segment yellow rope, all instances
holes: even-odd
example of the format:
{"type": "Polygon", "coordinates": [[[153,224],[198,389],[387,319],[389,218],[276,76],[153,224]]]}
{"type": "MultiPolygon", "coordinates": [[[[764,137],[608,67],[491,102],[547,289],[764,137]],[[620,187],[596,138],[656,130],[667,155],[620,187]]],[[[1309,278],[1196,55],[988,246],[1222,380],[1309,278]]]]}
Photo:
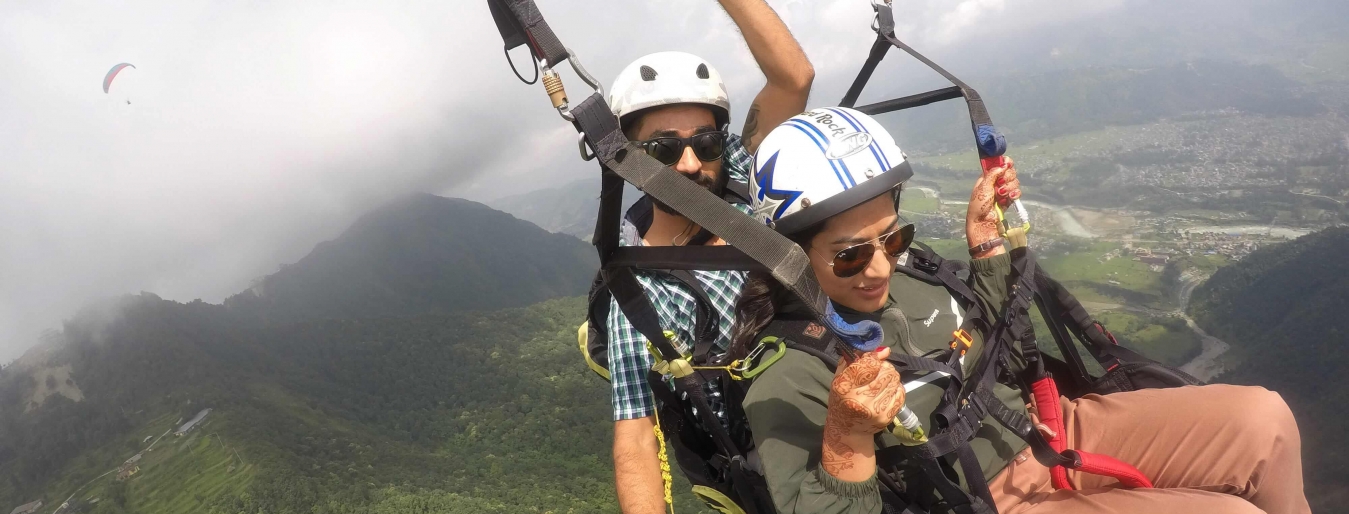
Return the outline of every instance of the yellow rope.
{"type": "Polygon", "coordinates": [[[671,470],[668,459],[665,441],[660,426],[658,412],[655,415],[655,425],[653,429],[659,444],[658,455],[660,462],[661,474],[663,482],[664,494],[664,500],[669,510],[670,514],[674,514],[672,492],[672,481],[671,470]]]}

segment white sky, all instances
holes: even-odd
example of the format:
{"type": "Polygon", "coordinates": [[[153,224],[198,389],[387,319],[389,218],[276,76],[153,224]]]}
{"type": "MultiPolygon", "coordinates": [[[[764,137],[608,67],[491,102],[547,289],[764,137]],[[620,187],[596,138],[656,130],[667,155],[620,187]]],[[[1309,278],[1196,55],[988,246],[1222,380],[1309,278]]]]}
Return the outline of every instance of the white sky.
{"type": "MultiPolygon", "coordinates": [[[[575,157],[575,133],[553,113],[540,86],[520,85],[504,62],[499,38],[483,1],[369,1],[210,2],[201,0],[96,2],[9,0],[0,3],[0,270],[0,361],[8,361],[90,299],[146,290],[180,302],[199,298],[213,303],[246,288],[250,280],[300,258],[317,242],[334,237],[360,213],[396,195],[424,191],[483,200],[576,180],[595,170],[575,157]],[[112,95],[101,91],[103,73],[120,61],[136,65],[115,81],[112,95]]],[[[648,52],[677,49],[705,56],[727,77],[737,120],[763,80],[729,19],[712,0],[604,1],[537,0],[557,32],[606,86],[626,63],[648,52]]],[[[923,0],[900,3],[900,31],[914,46],[939,54],[972,42],[993,46],[1014,43],[1030,29],[1116,10],[1124,0],[1058,2],[1047,0],[923,0]]],[[[839,99],[873,41],[867,0],[770,1],[793,29],[818,69],[814,105],[839,99]]],[[[892,65],[877,75],[876,83],[908,83],[918,68],[892,65]]],[[[584,85],[565,74],[573,98],[580,98],[584,85]]]]}

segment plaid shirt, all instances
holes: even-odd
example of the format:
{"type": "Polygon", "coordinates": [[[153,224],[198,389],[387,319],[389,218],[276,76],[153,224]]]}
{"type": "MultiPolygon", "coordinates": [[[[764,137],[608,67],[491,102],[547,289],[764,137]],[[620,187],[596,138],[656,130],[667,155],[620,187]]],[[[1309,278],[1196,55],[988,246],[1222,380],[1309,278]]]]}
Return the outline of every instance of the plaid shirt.
{"type": "MultiPolygon", "coordinates": [[[[615,421],[652,416],[655,410],[653,395],[645,376],[653,364],[652,357],[646,347],[647,340],[627,319],[615,300],[611,300],[609,315],[607,320],[612,393],[611,397],[615,421]]],[[[681,351],[688,352],[687,343],[694,340],[696,295],[680,282],[672,278],[637,272],[636,277],[656,311],[662,328],[674,332],[681,351]]],[[[713,344],[723,352],[729,345],[735,306],[745,279],[745,273],[734,271],[696,271],[690,271],[707,293],[717,317],[718,335],[713,344]]],[[[731,180],[747,181],[753,158],[744,148],[739,136],[731,135],[728,139],[722,170],[728,173],[731,180]]],[[[620,235],[620,245],[643,245],[633,226],[624,220],[620,235]]],[[[750,213],[749,205],[732,204],[746,214],[750,213]]]]}

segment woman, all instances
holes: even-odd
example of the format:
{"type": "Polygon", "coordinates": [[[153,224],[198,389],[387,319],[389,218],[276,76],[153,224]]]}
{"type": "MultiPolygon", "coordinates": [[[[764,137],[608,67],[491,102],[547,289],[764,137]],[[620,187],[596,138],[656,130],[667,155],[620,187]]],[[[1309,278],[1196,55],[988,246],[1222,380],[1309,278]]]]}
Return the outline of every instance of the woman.
{"type": "MultiPolygon", "coordinates": [[[[914,232],[896,213],[900,184],[911,175],[903,154],[880,125],[860,112],[840,108],[813,110],[794,117],[769,134],[758,151],[751,179],[754,214],[804,248],[821,287],[845,321],[874,320],[883,326],[886,338],[878,350],[841,362],[834,373],[818,358],[792,348],[755,379],[743,403],[771,493],[779,513],[881,512],[882,499],[876,473],[876,448],[902,444],[886,428],[905,405],[926,425],[949,377],[938,372],[902,374],[885,361],[892,351],[918,356],[950,347],[952,320],[943,321],[942,309],[927,310],[943,293],[897,272],[914,232]],[[940,333],[928,327],[945,324],[940,333]]],[[[948,469],[967,492],[966,473],[982,473],[999,513],[1024,513],[1044,504],[1057,512],[1255,512],[1280,513],[1310,512],[1303,493],[1298,428],[1281,397],[1262,388],[1213,385],[1131,392],[1061,401],[1069,448],[1109,455],[1139,468],[1156,486],[1152,489],[1125,489],[1112,479],[1070,471],[1068,477],[1074,489],[1055,490],[1050,484],[1050,470],[1033,459],[1026,442],[986,417],[969,443],[979,466],[948,469]]],[[[1010,260],[998,239],[994,198],[1018,198],[1020,190],[1013,167],[993,169],[977,181],[967,211],[966,235],[972,254],[970,284],[986,312],[999,312],[1009,286],[1010,260]]],[[[806,318],[804,306],[767,275],[751,275],[738,306],[731,353],[742,356],[759,345],[761,332],[774,320],[806,318]]],[[[992,392],[1005,406],[1025,414],[1027,407],[1019,391],[1000,384],[992,392]]],[[[983,335],[977,333],[959,365],[967,372],[979,361],[983,335]]]]}

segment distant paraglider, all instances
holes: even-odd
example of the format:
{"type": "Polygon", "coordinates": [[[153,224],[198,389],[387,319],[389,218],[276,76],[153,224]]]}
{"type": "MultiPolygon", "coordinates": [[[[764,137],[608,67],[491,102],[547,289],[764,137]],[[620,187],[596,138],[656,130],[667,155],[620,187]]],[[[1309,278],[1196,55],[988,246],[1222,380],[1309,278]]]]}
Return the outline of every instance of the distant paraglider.
{"type": "MultiPolygon", "coordinates": [[[[107,73],[103,81],[103,91],[108,94],[115,78],[126,68],[136,69],[136,67],[129,63],[119,63],[112,67],[107,73]]],[[[128,97],[125,102],[129,105],[131,103],[128,97]]]]}

